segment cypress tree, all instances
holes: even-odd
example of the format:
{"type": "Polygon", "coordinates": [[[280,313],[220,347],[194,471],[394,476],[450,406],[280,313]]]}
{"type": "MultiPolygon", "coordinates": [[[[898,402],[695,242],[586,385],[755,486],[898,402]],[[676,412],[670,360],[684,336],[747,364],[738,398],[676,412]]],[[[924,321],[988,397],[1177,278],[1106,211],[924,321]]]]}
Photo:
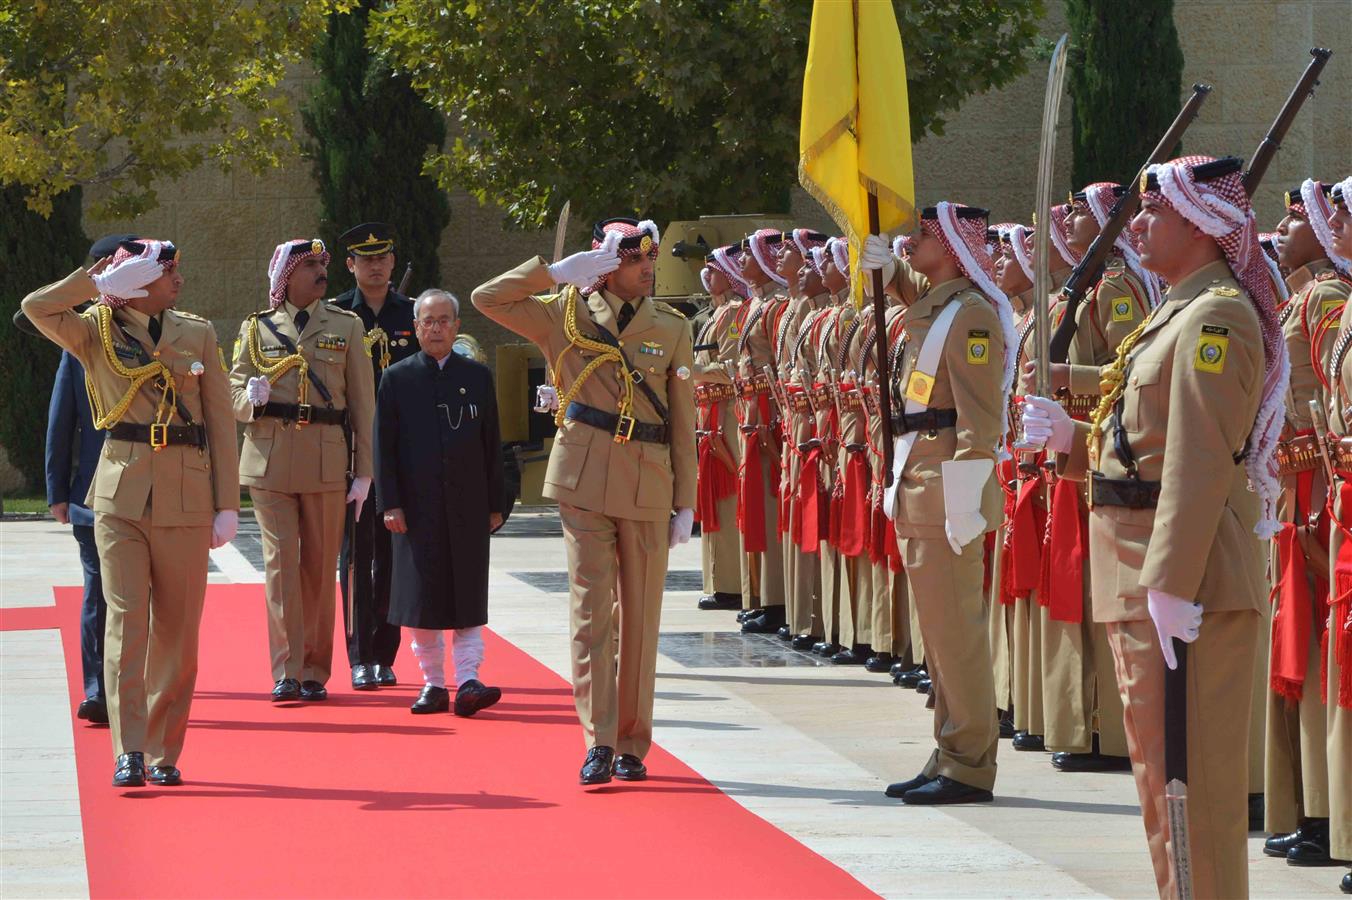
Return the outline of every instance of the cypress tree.
{"type": "Polygon", "coordinates": [[[21,472],[30,491],[44,484],[44,452],[47,411],[60,352],[49,340],[28,334],[10,324],[22,298],[36,288],[62,278],[83,263],[90,244],[81,227],[81,191],[77,187],[54,197],[52,215],[46,219],[26,208],[24,188],[13,185],[0,188],[0,319],[0,369],[4,374],[4,389],[0,391],[0,444],[7,452],[9,461],[21,472]]]}
{"type": "MultiPolygon", "coordinates": [[[[341,232],[364,221],[383,221],[393,226],[397,235],[394,281],[397,286],[408,262],[414,265],[409,292],[437,285],[439,277],[438,245],[450,215],[448,199],[433,179],[422,175],[422,162],[429,148],[441,150],[447,135],[444,120],[415,94],[406,77],[396,75],[366,47],[366,30],[369,14],[380,0],[365,0],[350,13],[331,15],[327,35],[313,54],[318,77],[301,112],[308,139],[303,144],[305,155],[312,160],[322,206],[321,234],[338,261],[346,254],[336,241],[341,232]]],[[[337,264],[329,270],[335,296],[355,283],[345,268],[337,264]]]]}
{"type": "Polygon", "coordinates": [[[1073,52],[1068,62],[1067,87],[1073,102],[1073,182],[1075,187],[1106,180],[1123,183],[1134,177],[1174,118],[1180,106],[1183,57],[1173,19],[1173,0],[1066,0],[1073,52]]]}

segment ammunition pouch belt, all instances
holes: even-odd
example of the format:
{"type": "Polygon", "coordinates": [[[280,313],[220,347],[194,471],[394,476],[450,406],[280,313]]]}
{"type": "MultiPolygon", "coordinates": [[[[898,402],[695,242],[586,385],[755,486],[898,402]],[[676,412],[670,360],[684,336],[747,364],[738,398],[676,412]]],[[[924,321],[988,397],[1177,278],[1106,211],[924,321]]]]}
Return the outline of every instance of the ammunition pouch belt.
{"type": "Polygon", "coordinates": [[[739,386],[739,392],[742,399],[750,399],[760,394],[770,393],[771,389],[769,377],[763,372],[755,375],[750,379],[742,379],[739,386]]]}
{"type": "Polygon", "coordinates": [[[841,403],[842,410],[861,411],[864,407],[864,402],[862,394],[856,389],[842,389],[839,394],[841,403]]]}
{"type": "Polygon", "coordinates": [[[1296,435],[1288,441],[1280,441],[1275,448],[1275,455],[1278,477],[1285,477],[1316,469],[1319,465],[1318,438],[1313,434],[1296,435]]]}
{"type": "Polygon", "coordinates": [[[832,409],[834,405],[832,399],[830,389],[828,385],[814,385],[808,392],[810,398],[814,407],[818,411],[826,411],[832,409]]]}
{"type": "Polygon", "coordinates": [[[733,399],[737,393],[733,385],[718,383],[702,383],[694,385],[694,396],[696,404],[703,407],[709,407],[718,402],[733,399]]]}
{"type": "Polygon", "coordinates": [[[1086,422],[1095,412],[1101,399],[1098,395],[1090,394],[1066,394],[1057,399],[1070,418],[1086,422]]]}
{"type": "Polygon", "coordinates": [[[790,389],[787,395],[787,399],[790,411],[798,415],[810,416],[814,411],[811,399],[808,394],[799,389],[790,389]]]}
{"type": "Polygon", "coordinates": [[[1352,437],[1343,437],[1332,443],[1331,452],[1335,472],[1346,479],[1352,479],[1352,437]]]}
{"type": "Polygon", "coordinates": [[[663,424],[652,424],[639,422],[631,417],[625,417],[589,406],[573,400],[568,406],[565,413],[566,418],[615,435],[618,441],[635,440],[663,444],[668,443],[668,427],[663,424]]]}
{"type": "Polygon", "coordinates": [[[892,415],[892,433],[894,437],[917,431],[934,432],[940,429],[955,427],[957,420],[957,409],[930,409],[919,413],[911,414],[902,413],[892,415]]]}
{"type": "Polygon", "coordinates": [[[1091,502],[1093,506],[1111,506],[1135,509],[1157,508],[1160,495],[1161,483],[1157,481],[1148,481],[1137,479],[1111,479],[1097,472],[1091,472],[1091,502]]]}
{"type": "Polygon", "coordinates": [[[170,445],[186,445],[201,448],[206,447],[206,434],[204,426],[198,424],[186,425],[118,423],[112,426],[107,433],[107,437],[111,439],[148,444],[157,449],[170,445]]]}
{"type": "Polygon", "coordinates": [[[316,407],[309,404],[300,404],[269,402],[263,407],[254,407],[254,419],[265,417],[279,418],[299,425],[312,424],[320,424],[345,426],[348,420],[346,410],[323,407],[316,407]]]}

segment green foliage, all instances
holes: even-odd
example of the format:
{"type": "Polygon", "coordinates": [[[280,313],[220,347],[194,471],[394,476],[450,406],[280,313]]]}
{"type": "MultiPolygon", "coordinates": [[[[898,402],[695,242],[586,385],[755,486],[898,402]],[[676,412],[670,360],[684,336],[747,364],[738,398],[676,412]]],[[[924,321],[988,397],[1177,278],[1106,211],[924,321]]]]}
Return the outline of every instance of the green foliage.
{"type": "MultiPolygon", "coordinates": [[[[448,4],[393,0],[373,16],[369,39],[432,105],[453,119],[458,133],[447,153],[430,156],[428,166],[444,186],[462,186],[482,201],[503,205],[511,223],[523,226],[544,226],[567,198],[583,220],[605,213],[638,212],[662,221],[716,211],[783,211],[796,176],[798,125],[811,5],[801,0],[742,0],[730,3],[705,0],[485,0],[448,4]]],[[[1002,86],[1023,72],[1044,0],[983,0],[961,3],[894,0],[905,46],[913,137],[942,132],[944,119],[970,94],[1002,86]]]]}
{"type": "Polygon", "coordinates": [[[101,218],[134,216],[155,206],[154,178],[176,178],[209,161],[224,167],[240,162],[256,172],[279,163],[279,151],[291,144],[290,110],[278,86],[290,65],[300,60],[322,33],[328,12],[352,5],[345,0],[0,0],[0,181],[0,186],[23,185],[29,207],[45,216],[52,212],[54,198],[76,186],[105,185],[109,196],[92,211],[101,218]]]}
{"type": "MultiPolygon", "coordinates": [[[[404,77],[391,74],[388,64],[368,53],[365,35],[369,13],[379,0],[365,0],[352,13],[331,15],[326,39],[318,47],[313,58],[319,75],[301,112],[306,131],[305,154],[312,160],[323,212],[320,232],[339,260],[345,255],[336,238],[349,227],[369,220],[391,223],[397,233],[395,281],[397,285],[408,262],[414,265],[409,291],[439,284],[438,244],[450,217],[448,200],[433,178],[421,173],[424,156],[441,150],[446,134],[444,118],[420,99],[404,77]]],[[[330,270],[337,293],[350,288],[355,282],[341,263],[330,270]]]]}
{"type": "Polygon", "coordinates": [[[0,444],[32,488],[44,484],[44,447],[48,405],[60,352],[49,340],[28,334],[9,324],[23,297],[38,287],[64,277],[83,262],[90,245],[81,228],[81,199],[78,187],[52,198],[50,217],[42,217],[27,207],[22,187],[0,187],[0,317],[0,370],[5,373],[5,390],[0,392],[0,444]]]}
{"type": "Polygon", "coordinates": [[[1183,57],[1173,19],[1173,0],[1067,0],[1066,8],[1071,30],[1072,55],[1068,61],[1068,90],[1073,102],[1073,182],[1076,187],[1099,181],[1127,182],[1134,177],[1180,109],[1183,57]]]}

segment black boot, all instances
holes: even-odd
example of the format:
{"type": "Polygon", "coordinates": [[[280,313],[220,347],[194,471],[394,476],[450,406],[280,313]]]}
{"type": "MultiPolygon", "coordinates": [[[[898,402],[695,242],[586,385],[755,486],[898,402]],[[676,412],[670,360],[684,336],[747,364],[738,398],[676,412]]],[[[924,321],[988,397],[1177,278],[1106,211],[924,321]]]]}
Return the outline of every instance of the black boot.
{"type": "Polygon", "coordinates": [[[781,606],[763,607],[756,615],[750,618],[742,624],[741,631],[746,634],[775,634],[781,626],[785,624],[785,608],[781,606]]]}

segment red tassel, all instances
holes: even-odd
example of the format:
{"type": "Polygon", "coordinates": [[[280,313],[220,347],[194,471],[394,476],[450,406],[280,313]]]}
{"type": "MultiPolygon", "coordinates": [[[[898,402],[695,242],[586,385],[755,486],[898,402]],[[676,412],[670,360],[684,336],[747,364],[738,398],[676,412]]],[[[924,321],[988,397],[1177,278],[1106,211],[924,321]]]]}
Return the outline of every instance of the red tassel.
{"type": "Polygon", "coordinates": [[[766,551],[766,534],[764,482],[761,454],[760,431],[755,431],[746,436],[744,457],[740,467],[738,483],[737,524],[743,538],[744,552],[757,553],[766,551]]]}
{"type": "Polygon", "coordinates": [[[822,501],[822,487],[819,472],[819,463],[822,453],[820,446],[814,446],[801,458],[796,495],[798,503],[798,516],[794,530],[795,544],[805,552],[813,553],[818,552],[823,533],[821,526],[821,514],[825,511],[822,501]]]}
{"type": "Polygon", "coordinates": [[[1013,597],[1018,598],[1028,597],[1042,581],[1043,555],[1042,551],[1046,514],[1041,501],[1041,478],[1031,478],[1020,483],[1011,529],[1010,548],[1010,590],[1013,597]]]}
{"type": "Polygon", "coordinates": [[[1084,589],[1083,576],[1088,547],[1087,509],[1084,504],[1079,484],[1067,479],[1058,479],[1053,487],[1048,531],[1049,537],[1044,553],[1047,558],[1047,570],[1056,574],[1055,578],[1049,577],[1040,603],[1049,608],[1049,617],[1054,621],[1079,624],[1083,618],[1084,589]]]}
{"type": "Polygon", "coordinates": [[[844,476],[842,506],[840,516],[839,549],[846,556],[859,556],[866,548],[868,531],[871,526],[869,519],[868,493],[871,485],[871,475],[867,458],[863,451],[848,452],[844,476]]]}
{"type": "Polygon", "coordinates": [[[1271,633],[1271,683],[1273,691],[1293,703],[1299,703],[1303,690],[1314,616],[1313,599],[1306,573],[1305,557],[1297,538],[1296,525],[1284,522],[1276,538],[1278,565],[1277,582],[1273,590],[1276,601],[1271,633]]]}

